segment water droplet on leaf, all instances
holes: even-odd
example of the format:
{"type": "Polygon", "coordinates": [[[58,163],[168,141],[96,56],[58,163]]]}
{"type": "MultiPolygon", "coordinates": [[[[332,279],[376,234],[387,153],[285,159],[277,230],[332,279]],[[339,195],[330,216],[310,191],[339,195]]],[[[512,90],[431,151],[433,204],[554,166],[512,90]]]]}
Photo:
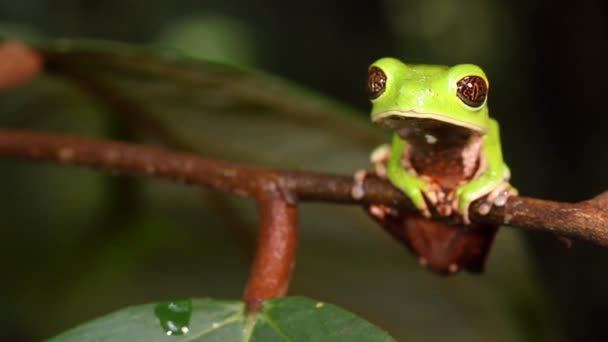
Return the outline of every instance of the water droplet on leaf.
{"type": "Polygon", "coordinates": [[[154,312],[156,317],[158,318],[163,329],[168,336],[185,334],[189,332],[189,324],[192,312],[192,304],[191,300],[177,300],[179,301],[162,302],[156,305],[154,312]]]}

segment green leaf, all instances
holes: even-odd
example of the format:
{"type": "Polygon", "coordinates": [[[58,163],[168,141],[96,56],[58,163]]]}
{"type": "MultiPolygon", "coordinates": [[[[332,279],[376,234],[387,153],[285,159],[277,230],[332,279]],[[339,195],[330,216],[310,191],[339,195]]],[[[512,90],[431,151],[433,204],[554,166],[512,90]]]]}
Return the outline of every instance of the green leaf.
{"type": "Polygon", "coordinates": [[[395,341],[392,337],[383,330],[337,306],[302,297],[285,297],[265,301],[260,312],[251,316],[246,313],[244,303],[239,301],[225,301],[206,298],[147,304],[125,308],[77,327],[51,339],[51,341],[224,341],[352,341],[395,341]]]}
{"type": "Polygon", "coordinates": [[[167,132],[183,147],[212,156],[276,166],[304,167],[321,171],[349,172],[366,164],[370,148],[385,141],[388,134],[373,126],[364,114],[279,78],[246,68],[217,62],[188,58],[173,51],[161,51],[139,48],[131,45],[106,42],[61,40],[39,45],[39,49],[46,59],[46,69],[50,75],[65,79],[107,105],[118,114],[137,122],[140,132],[151,126],[156,133],[160,130],[167,132]]]}

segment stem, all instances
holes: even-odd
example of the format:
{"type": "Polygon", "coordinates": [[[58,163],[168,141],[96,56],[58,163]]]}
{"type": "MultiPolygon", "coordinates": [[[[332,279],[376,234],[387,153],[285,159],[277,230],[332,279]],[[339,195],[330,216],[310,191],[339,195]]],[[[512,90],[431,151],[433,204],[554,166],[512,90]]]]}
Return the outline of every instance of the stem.
{"type": "Polygon", "coordinates": [[[244,296],[249,311],[254,312],[259,310],[264,299],[284,296],[288,289],[295,260],[297,244],[297,208],[287,203],[282,197],[275,183],[269,183],[262,188],[258,197],[258,209],[260,217],[260,227],[257,250],[251,273],[244,296]]]}

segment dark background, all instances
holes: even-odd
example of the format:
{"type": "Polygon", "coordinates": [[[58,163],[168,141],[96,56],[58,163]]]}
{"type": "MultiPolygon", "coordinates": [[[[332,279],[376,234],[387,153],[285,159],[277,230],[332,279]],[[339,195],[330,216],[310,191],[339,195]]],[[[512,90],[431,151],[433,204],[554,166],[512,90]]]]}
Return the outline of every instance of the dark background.
{"type": "MultiPolygon", "coordinates": [[[[577,201],[589,198],[608,188],[606,88],[607,35],[606,2],[596,0],[567,2],[497,0],[460,2],[444,0],[346,2],[342,1],[147,1],[32,1],[0,2],[0,29],[15,35],[106,39],[179,48],[194,56],[220,59],[259,68],[274,73],[366,111],[369,107],[363,87],[367,65],[377,58],[390,55],[412,63],[475,63],[483,67],[491,80],[490,114],[501,123],[504,154],[514,174],[513,181],[523,195],[565,201],[577,201]]],[[[140,212],[143,205],[132,203],[139,183],[131,179],[108,178],[88,171],[70,171],[68,178],[81,177],[91,184],[86,194],[65,190],[63,181],[37,181],[39,175],[67,172],[51,166],[38,166],[4,162],[3,177],[10,183],[1,204],[7,209],[3,224],[3,277],[6,281],[0,337],[6,336],[7,340],[34,340],[54,334],[80,322],[127,305],[174,296],[199,295],[239,297],[249,259],[239,257],[239,247],[214,251],[212,243],[200,246],[208,253],[228,253],[220,264],[187,266],[164,263],[163,255],[198,258],[200,253],[175,247],[159,252],[152,248],[133,257],[132,243],[159,245],[180,241],[181,237],[149,234],[154,227],[179,225],[152,210],[144,215],[116,214],[140,212]],[[184,274],[201,268],[218,275],[202,281],[221,284],[202,287],[184,274]],[[115,285],[116,300],[96,294],[93,285],[113,287],[105,282],[121,278],[134,278],[115,285]],[[139,264],[157,278],[141,280],[125,265],[139,264]],[[91,214],[96,226],[131,227],[91,230],[91,214]],[[71,199],[80,206],[54,207],[71,199]],[[70,226],[67,236],[55,232],[70,226]],[[88,201],[92,190],[97,199],[88,201]],[[122,274],[111,265],[122,267],[122,274]]],[[[512,314],[521,318],[526,340],[549,335],[534,332],[538,324],[567,340],[580,341],[608,340],[605,322],[608,312],[607,250],[577,242],[569,249],[548,234],[521,234],[542,296],[541,310],[520,306],[512,314]]],[[[297,271],[293,292],[338,303],[381,325],[398,337],[410,336],[409,331],[395,331],[401,317],[378,303],[373,311],[324,290],[323,277],[316,265],[303,263],[312,272],[297,271]]],[[[72,124],[75,131],[95,131],[99,121],[92,116],[83,122],[36,120],[30,126],[47,129],[72,124]]],[[[192,207],[171,209],[190,224],[201,224],[192,207]]],[[[1,96],[6,111],[19,97],[1,96]]],[[[207,240],[226,238],[220,230],[201,237],[207,240]]],[[[438,327],[449,336],[450,323],[437,321],[438,327]]],[[[103,123],[103,127],[119,137],[121,132],[103,123]]],[[[426,306],[424,299],[404,306],[426,306]]],[[[358,301],[365,301],[366,292],[359,293],[358,301]]],[[[311,242],[300,249],[319,247],[311,242]]]]}

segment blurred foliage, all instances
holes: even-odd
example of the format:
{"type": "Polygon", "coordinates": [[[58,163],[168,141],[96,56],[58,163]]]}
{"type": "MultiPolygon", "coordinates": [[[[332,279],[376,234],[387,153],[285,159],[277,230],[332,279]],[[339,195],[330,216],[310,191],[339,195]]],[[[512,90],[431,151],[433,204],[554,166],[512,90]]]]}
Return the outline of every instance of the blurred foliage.
{"type": "MultiPolygon", "coordinates": [[[[309,1],[286,4],[275,0],[255,2],[227,1],[190,2],[126,1],[26,0],[0,3],[0,34],[12,37],[85,37],[148,44],[195,58],[212,58],[275,73],[360,109],[352,115],[363,119],[368,108],[363,86],[367,65],[378,57],[392,55],[413,63],[477,63],[485,69],[491,80],[491,114],[501,122],[504,153],[514,175],[514,182],[524,195],[572,201],[585,199],[607,188],[608,155],[605,151],[608,120],[603,103],[607,55],[606,4],[598,0],[564,3],[542,0],[531,2],[501,0],[461,2],[446,0],[379,1],[362,3],[309,1]]],[[[0,296],[4,304],[0,340],[39,340],[117,308],[171,298],[202,296],[239,298],[247,275],[256,226],[254,202],[152,180],[108,176],[94,171],[3,160],[0,175],[4,181],[2,258],[5,274],[0,296]]],[[[448,279],[439,278],[418,267],[414,259],[376,227],[358,209],[308,203],[301,207],[301,243],[291,292],[340,305],[389,330],[398,340],[467,340],[472,341],[557,340],[607,340],[602,318],[608,313],[607,277],[598,271],[608,264],[608,251],[578,243],[570,250],[550,236],[524,235],[507,228],[501,230],[484,277],[461,275],[448,279]]],[[[84,91],[55,78],[45,78],[25,87],[0,94],[0,122],[6,126],[160,143],[113,109],[84,91]]],[[[264,163],[348,173],[367,164],[366,147],[356,147],[348,164],[331,163],[338,152],[329,152],[322,141],[275,128],[260,135],[284,149],[281,156],[290,157],[289,146],[320,146],[294,164],[282,163],[283,157],[264,163]]],[[[167,123],[175,124],[175,134],[202,149],[213,144],[226,159],[256,161],[258,154],[233,155],[233,136],[206,142],[195,130],[205,125],[204,112],[186,121],[179,115],[171,121],[171,111],[161,111],[167,123]]],[[[244,120],[235,127],[256,137],[254,129],[244,120]]],[[[155,97],[142,95],[135,100],[153,105],[155,97]]],[[[199,100],[184,94],[180,101],[199,100]]],[[[261,151],[259,155],[273,156],[273,152],[261,151]]]]}
{"type": "Polygon", "coordinates": [[[157,38],[159,43],[178,50],[189,57],[220,61],[240,65],[255,65],[256,54],[254,35],[251,28],[247,27],[241,22],[232,18],[218,15],[195,15],[178,19],[167,29],[160,32],[160,36],[157,38]]]}

